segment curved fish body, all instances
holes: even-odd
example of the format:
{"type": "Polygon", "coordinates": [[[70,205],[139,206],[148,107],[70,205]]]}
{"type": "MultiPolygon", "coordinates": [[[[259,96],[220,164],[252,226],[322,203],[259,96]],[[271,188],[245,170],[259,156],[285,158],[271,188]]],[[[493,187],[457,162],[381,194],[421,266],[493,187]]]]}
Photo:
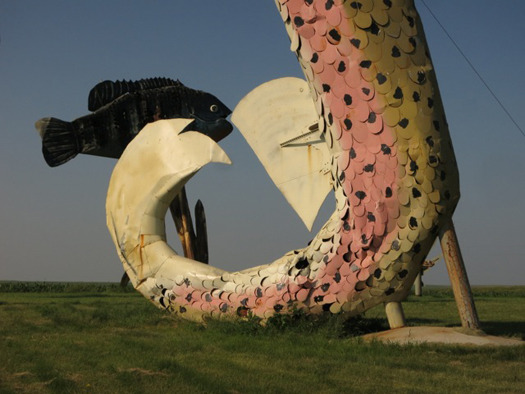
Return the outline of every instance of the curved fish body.
{"type": "Polygon", "coordinates": [[[139,141],[134,141],[129,154],[118,163],[111,181],[107,204],[108,225],[126,270],[135,287],[159,306],[191,318],[256,315],[264,319],[276,313],[288,313],[298,309],[310,313],[333,312],[354,315],[381,303],[402,301],[406,296],[443,223],[451,217],[460,196],[457,167],[435,75],[420,20],[412,0],[276,0],[277,5],[291,40],[291,49],[296,53],[305,74],[316,112],[314,118],[329,155],[328,174],[336,199],[336,210],[307,247],[292,251],[270,264],[232,273],[196,263],[176,255],[167,245],[162,227],[167,201],[206,160],[182,172],[165,170],[159,163],[165,194],[159,193],[157,186],[141,192],[157,196],[151,207],[137,209],[139,213],[131,215],[138,224],[126,227],[118,223],[132,223],[129,211],[118,213],[124,196],[126,165],[140,154],[139,141]]]}
{"type": "Polygon", "coordinates": [[[218,141],[232,131],[232,125],[225,119],[231,112],[221,101],[211,94],[186,87],[180,82],[162,78],[155,78],[134,82],[128,81],[116,82],[104,81],[93,88],[89,96],[89,108],[96,111],[71,122],[67,122],[54,118],[42,118],[35,125],[42,137],[42,151],[47,164],[53,167],[63,164],[81,153],[112,158],[119,158],[127,145],[146,124],[160,119],[181,118],[189,118],[194,119],[191,129],[205,134],[218,141]]]}

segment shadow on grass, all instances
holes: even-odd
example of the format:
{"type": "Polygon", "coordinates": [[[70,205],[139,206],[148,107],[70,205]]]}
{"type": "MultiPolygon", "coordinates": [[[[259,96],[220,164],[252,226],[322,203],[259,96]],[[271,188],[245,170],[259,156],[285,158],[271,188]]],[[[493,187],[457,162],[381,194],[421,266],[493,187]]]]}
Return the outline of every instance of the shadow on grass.
{"type": "MultiPolygon", "coordinates": [[[[120,297],[124,296],[129,297],[128,293],[124,292],[120,293],[77,293],[79,294],[73,293],[52,293],[45,296],[51,299],[55,298],[60,299],[67,299],[100,298],[113,298],[120,297]]],[[[132,292],[131,297],[136,296],[132,292]]]]}
{"type": "Polygon", "coordinates": [[[360,336],[366,334],[387,330],[389,327],[385,318],[366,318],[360,315],[348,318],[342,315],[333,315],[328,313],[319,315],[309,315],[299,310],[289,314],[276,314],[268,319],[265,324],[261,324],[260,318],[253,317],[243,320],[227,321],[229,320],[209,320],[206,325],[206,329],[210,329],[220,332],[254,335],[271,336],[277,334],[317,334],[329,338],[346,338],[360,336]]]}
{"type": "Polygon", "coordinates": [[[517,337],[525,341],[525,322],[521,321],[520,322],[512,321],[503,322],[499,321],[481,321],[481,327],[484,332],[490,335],[502,336],[517,337]]]}

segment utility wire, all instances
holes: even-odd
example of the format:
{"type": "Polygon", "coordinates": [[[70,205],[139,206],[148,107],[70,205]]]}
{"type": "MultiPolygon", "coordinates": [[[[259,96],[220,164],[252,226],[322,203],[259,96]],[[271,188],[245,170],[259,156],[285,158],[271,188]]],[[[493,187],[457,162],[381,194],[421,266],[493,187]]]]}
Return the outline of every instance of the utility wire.
{"type": "Polygon", "coordinates": [[[420,0],[427,9],[433,18],[438,24],[443,31],[447,36],[470,67],[478,77],[489,92],[516,127],[519,130],[523,137],[525,137],[525,133],[521,127],[518,124],[514,118],[506,108],[487,83],[482,76],[477,70],[472,63],[446,29],[429,7],[424,0],[420,0]]]}

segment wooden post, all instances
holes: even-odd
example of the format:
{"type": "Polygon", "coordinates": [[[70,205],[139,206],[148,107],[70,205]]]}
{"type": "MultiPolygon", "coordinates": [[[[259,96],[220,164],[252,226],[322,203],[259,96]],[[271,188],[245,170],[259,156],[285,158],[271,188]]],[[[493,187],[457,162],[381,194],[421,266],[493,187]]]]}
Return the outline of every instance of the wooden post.
{"type": "Polygon", "coordinates": [[[440,231],[440,241],[448,272],[461,321],[463,327],[476,330],[480,330],[480,324],[477,312],[475,306],[467,274],[452,220],[451,218],[440,231]]]}

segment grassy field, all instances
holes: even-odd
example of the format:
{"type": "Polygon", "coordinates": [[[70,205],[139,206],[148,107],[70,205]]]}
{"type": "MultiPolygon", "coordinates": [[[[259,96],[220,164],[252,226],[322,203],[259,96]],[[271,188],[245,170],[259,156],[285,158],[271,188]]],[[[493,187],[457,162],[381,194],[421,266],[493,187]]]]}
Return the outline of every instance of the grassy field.
{"type": "MultiPolygon", "coordinates": [[[[264,328],[253,322],[210,322],[205,326],[179,320],[157,309],[136,292],[110,284],[72,284],[0,283],[0,393],[39,392],[148,393],[278,393],[387,393],[525,393],[525,347],[498,348],[425,345],[404,346],[362,342],[356,334],[388,328],[382,308],[373,309],[363,318],[345,322],[339,317],[323,317],[316,321],[299,316],[275,319],[264,328]]],[[[489,334],[525,338],[525,287],[477,287],[473,291],[483,328],[489,334]]],[[[404,306],[409,325],[460,326],[451,291],[446,288],[426,288],[424,297],[410,297],[404,306]]]]}

